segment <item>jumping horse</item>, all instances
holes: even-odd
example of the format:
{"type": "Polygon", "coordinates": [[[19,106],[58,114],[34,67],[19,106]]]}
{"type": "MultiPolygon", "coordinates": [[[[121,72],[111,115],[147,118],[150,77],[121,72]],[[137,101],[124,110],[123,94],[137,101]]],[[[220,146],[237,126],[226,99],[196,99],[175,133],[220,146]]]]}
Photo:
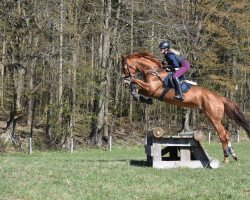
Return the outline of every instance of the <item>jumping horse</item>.
{"type": "Polygon", "coordinates": [[[230,138],[230,134],[228,130],[223,126],[222,122],[222,118],[225,112],[230,119],[233,119],[240,125],[244,128],[250,138],[250,127],[249,123],[238,105],[233,101],[227,98],[223,97],[212,91],[198,86],[192,86],[187,93],[184,94],[185,100],[181,101],[175,98],[174,97],[174,91],[170,90],[165,96],[162,95],[164,91],[163,82],[162,83],[163,78],[167,76],[168,72],[165,70],[163,70],[163,65],[156,57],[149,53],[133,53],[126,56],[122,56],[122,67],[124,75],[125,75],[124,80],[126,81],[130,80],[130,84],[136,84],[138,87],[138,93],[145,96],[150,97],[161,100],[165,102],[176,106],[194,108],[202,110],[204,114],[208,117],[215,129],[222,144],[224,159],[225,163],[229,162],[228,157],[230,154],[235,160],[239,159],[231,145],[230,138]],[[137,78],[137,71],[144,75],[145,81],[137,78]]]}

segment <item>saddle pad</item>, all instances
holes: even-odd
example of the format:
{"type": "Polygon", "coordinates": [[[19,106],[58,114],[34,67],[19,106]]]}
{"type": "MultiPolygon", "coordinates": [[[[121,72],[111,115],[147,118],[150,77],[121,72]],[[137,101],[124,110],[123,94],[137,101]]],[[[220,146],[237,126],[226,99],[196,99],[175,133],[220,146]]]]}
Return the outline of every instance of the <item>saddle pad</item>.
{"type": "Polygon", "coordinates": [[[183,93],[185,93],[189,91],[189,89],[193,86],[191,84],[184,82],[183,83],[182,81],[181,86],[183,93]]]}
{"type": "MultiPolygon", "coordinates": [[[[192,86],[191,84],[185,82],[181,82],[181,85],[183,93],[187,93],[192,86]]],[[[162,101],[164,97],[168,92],[170,89],[175,89],[172,87],[164,87],[163,91],[159,98],[158,99],[162,101]]]]}

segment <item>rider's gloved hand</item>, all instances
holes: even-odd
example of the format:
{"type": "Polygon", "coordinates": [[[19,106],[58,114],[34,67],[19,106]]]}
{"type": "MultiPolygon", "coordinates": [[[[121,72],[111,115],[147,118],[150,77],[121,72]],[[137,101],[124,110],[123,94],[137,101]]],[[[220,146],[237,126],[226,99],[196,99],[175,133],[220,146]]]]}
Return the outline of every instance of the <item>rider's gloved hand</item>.
{"type": "Polygon", "coordinates": [[[161,61],[162,66],[163,64],[163,69],[166,69],[167,68],[167,64],[163,61],[161,61]]]}
{"type": "Polygon", "coordinates": [[[167,69],[168,67],[166,63],[164,66],[163,64],[163,69],[167,69]]]}

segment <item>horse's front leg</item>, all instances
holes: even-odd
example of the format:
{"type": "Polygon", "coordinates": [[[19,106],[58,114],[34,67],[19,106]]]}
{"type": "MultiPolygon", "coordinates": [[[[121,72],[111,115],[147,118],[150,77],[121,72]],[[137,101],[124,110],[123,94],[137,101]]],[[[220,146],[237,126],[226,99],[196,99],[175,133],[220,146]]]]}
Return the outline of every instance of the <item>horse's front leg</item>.
{"type": "Polygon", "coordinates": [[[133,95],[134,100],[139,101],[143,103],[150,104],[150,106],[153,102],[151,98],[149,96],[148,98],[149,94],[149,88],[150,88],[149,84],[142,81],[138,79],[133,79],[130,85],[131,91],[132,97],[133,95]],[[137,87],[139,86],[140,88],[137,87]],[[145,94],[146,96],[144,96],[145,94]]]}
{"type": "Polygon", "coordinates": [[[133,79],[131,83],[134,83],[138,85],[139,87],[140,85],[140,89],[144,90],[147,94],[148,93],[149,96],[150,92],[150,84],[147,83],[141,80],[137,79],[133,79]]]}

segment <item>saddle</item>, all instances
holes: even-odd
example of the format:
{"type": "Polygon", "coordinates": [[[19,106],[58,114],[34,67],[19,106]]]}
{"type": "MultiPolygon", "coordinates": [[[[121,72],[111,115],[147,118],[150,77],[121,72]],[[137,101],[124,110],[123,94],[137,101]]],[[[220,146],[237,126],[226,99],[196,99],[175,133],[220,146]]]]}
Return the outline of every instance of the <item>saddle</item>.
{"type": "MultiPolygon", "coordinates": [[[[170,89],[175,89],[172,77],[173,76],[173,72],[169,72],[167,76],[164,80],[163,82],[164,88],[164,89],[160,97],[159,96],[159,100],[163,100],[164,96],[167,94],[170,89]]],[[[197,85],[197,83],[189,80],[184,76],[180,76],[182,77],[179,77],[180,82],[182,91],[183,93],[187,93],[192,86],[193,85],[197,85]]]]}
{"type": "MultiPolygon", "coordinates": [[[[189,90],[192,86],[192,85],[196,85],[198,84],[192,81],[190,81],[184,76],[180,76],[182,77],[179,77],[180,82],[182,91],[184,93],[188,92],[189,90]]],[[[173,74],[171,71],[164,80],[163,83],[165,88],[170,88],[168,89],[175,88],[174,85],[173,80],[172,78],[173,74]]]]}
{"type": "MultiPolygon", "coordinates": [[[[129,82],[130,87],[132,96],[135,101],[137,101],[148,104],[152,105],[153,103],[152,98],[148,97],[145,96],[137,93],[137,88],[138,86],[136,84],[129,82]]],[[[174,89],[174,86],[172,78],[173,74],[172,72],[169,72],[167,76],[164,80],[162,80],[164,85],[164,89],[160,97],[159,96],[159,100],[163,100],[164,96],[167,94],[170,89],[174,89]]],[[[197,83],[189,80],[184,76],[179,77],[180,81],[183,93],[187,93],[192,86],[193,85],[197,85],[197,83]]]]}

